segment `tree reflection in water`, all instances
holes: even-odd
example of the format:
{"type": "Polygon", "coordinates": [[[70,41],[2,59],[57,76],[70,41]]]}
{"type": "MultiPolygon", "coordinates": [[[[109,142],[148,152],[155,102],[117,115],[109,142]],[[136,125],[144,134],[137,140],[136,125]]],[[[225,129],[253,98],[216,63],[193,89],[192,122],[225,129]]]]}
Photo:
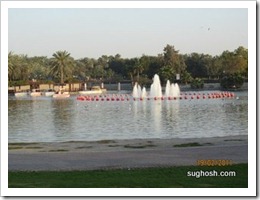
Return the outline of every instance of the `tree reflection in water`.
{"type": "Polygon", "coordinates": [[[60,99],[58,100],[53,100],[52,103],[53,121],[55,129],[55,131],[54,136],[59,137],[66,137],[66,135],[68,135],[72,134],[73,126],[73,121],[75,113],[74,114],[73,109],[71,109],[73,103],[74,102],[68,99],[60,99]]]}

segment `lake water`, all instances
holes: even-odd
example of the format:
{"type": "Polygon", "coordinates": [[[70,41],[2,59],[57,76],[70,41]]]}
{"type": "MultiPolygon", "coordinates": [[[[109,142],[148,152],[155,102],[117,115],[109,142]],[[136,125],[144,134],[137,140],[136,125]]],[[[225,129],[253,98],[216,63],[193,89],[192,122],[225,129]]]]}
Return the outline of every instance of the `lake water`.
{"type": "Polygon", "coordinates": [[[129,101],[95,101],[91,102],[87,101],[78,101],[74,95],[67,99],[58,100],[48,97],[27,98],[17,99],[14,97],[9,97],[8,106],[8,136],[9,142],[51,142],[74,141],[87,141],[111,139],[157,138],[194,138],[243,135],[248,135],[248,95],[247,91],[235,92],[235,94],[239,98],[225,99],[203,99],[185,100],[129,101]]]}

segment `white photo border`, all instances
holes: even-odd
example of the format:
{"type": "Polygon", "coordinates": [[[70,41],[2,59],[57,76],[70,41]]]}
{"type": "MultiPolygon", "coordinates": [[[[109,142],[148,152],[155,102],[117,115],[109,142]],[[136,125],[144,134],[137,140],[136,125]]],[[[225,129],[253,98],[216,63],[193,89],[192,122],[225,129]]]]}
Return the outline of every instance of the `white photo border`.
{"type": "Polygon", "coordinates": [[[221,196],[256,196],[256,2],[254,1],[2,1],[1,4],[1,196],[221,196]],[[221,189],[193,188],[172,188],[168,189],[164,188],[156,189],[152,188],[146,189],[140,188],[136,189],[128,188],[109,189],[105,188],[92,188],[72,189],[68,188],[62,189],[43,189],[37,188],[33,189],[29,188],[24,189],[12,188],[8,188],[8,101],[8,71],[6,66],[8,66],[8,8],[248,8],[248,56],[249,60],[248,64],[249,68],[248,75],[248,103],[249,107],[248,112],[248,182],[248,188],[237,188],[231,189],[225,188],[221,189]]]}

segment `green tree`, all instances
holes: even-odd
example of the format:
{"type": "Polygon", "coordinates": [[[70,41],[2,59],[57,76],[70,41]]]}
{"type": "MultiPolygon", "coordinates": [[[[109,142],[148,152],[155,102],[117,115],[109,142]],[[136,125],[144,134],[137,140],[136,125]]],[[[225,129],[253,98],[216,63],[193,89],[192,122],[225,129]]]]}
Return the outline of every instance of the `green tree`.
{"type": "Polygon", "coordinates": [[[39,57],[35,56],[35,57],[28,58],[28,62],[29,80],[34,79],[43,81],[48,79],[48,75],[47,68],[48,70],[49,60],[48,61],[47,57],[39,57]]]}
{"type": "Polygon", "coordinates": [[[184,71],[182,75],[182,80],[181,78],[182,81],[181,82],[186,84],[191,82],[193,79],[191,75],[188,71],[184,71]]]}
{"type": "Polygon", "coordinates": [[[64,80],[66,76],[72,75],[72,70],[74,65],[74,61],[72,57],[70,57],[70,53],[69,53],[66,51],[57,51],[57,52],[53,54],[53,58],[51,60],[51,68],[50,73],[55,76],[58,76],[60,79],[60,83],[63,84],[64,84],[64,80]]]}
{"type": "Polygon", "coordinates": [[[192,89],[200,89],[204,87],[204,81],[200,78],[196,78],[190,81],[192,82],[190,84],[192,89]]]}
{"type": "Polygon", "coordinates": [[[168,80],[172,81],[170,82],[174,81],[174,79],[176,72],[173,68],[172,66],[168,65],[166,66],[164,66],[160,69],[159,74],[160,78],[162,82],[166,82],[168,80]]]}
{"type": "Polygon", "coordinates": [[[76,64],[77,68],[76,66],[75,72],[79,78],[83,81],[87,82],[91,77],[93,73],[94,68],[96,61],[95,59],[87,58],[85,56],[85,58],[78,60],[78,62],[76,64]]]}
{"type": "Polygon", "coordinates": [[[209,75],[212,77],[216,77],[218,80],[223,73],[223,69],[221,60],[220,56],[214,56],[212,59],[212,64],[210,69],[209,70],[209,75]]]}
{"type": "Polygon", "coordinates": [[[193,53],[189,55],[186,55],[185,57],[185,61],[187,68],[188,72],[190,72],[193,77],[206,77],[208,76],[208,72],[210,67],[210,60],[209,56],[203,54],[193,53]]]}
{"type": "Polygon", "coordinates": [[[241,88],[244,82],[244,79],[241,74],[237,73],[233,74],[227,75],[222,78],[220,83],[223,88],[226,89],[237,89],[241,88]]]}
{"type": "Polygon", "coordinates": [[[243,76],[247,77],[248,75],[248,49],[245,48],[241,46],[237,48],[234,52],[237,59],[237,64],[240,72],[243,76]]]}
{"type": "Polygon", "coordinates": [[[127,69],[129,68],[129,62],[128,64],[129,59],[125,59],[121,58],[120,54],[116,54],[115,56],[111,56],[109,59],[108,64],[108,68],[112,70],[113,72],[114,70],[115,76],[120,76],[125,78],[129,76],[128,72],[132,70],[127,69]]]}
{"type": "Polygon", "coordinates": [[[16,63],[15,57],[14,56],[12,52],[9,52],[8,55],[8,80],[11,81],[14,79],[14,75],[15,75],[14,71],[16,63]]]}
{"type": "Polygon", "coordinates": [[[174,72],[174,76],[173,74],[174,78],[176,74],[183,74],[186,69],[186,65],[183,58],[184,57],[179,54],[179,51],[175,50],[174,46],[167,44],[167,45],[164,49],[164,54],[163,52],[164,60],[164,66],[167,66],[167,68],[171,67],[173,69],[168,72],[174,72]]]}
{"type": "Polygon", "coordinates": [[[19,81],[17,80],[27,81],[29,78],[29,70],[28,59],[27,55],[17,55],[10,53],[9,52],[8,59],[8,66],[9,76],[10,80],[14,80],[19,81]]]}
{"type": "Polygon", "coordinates": [[[140,83],[140,75],[144,70],[144,65],[142,61],[144,61],[138,58],[137,59],[136,57],[135,62],[133,69],[135,71],[133,71],[137,78],[136,77],[138,83],[139,81],[140,83]]]}
{"type": "Polygon", "coordinates": [[[147,67],[146,67],[144,72],[147,76],[148,78],[152,79],[155,74],[159,74],[160,70],[164,65],[163,55],[159,54],[161,55],[155,56],[149,56],[147,60],[147,67]]]}
{"type": "Polygon", "coordinates": [[[222,69],[225,74],[233,74],[238,73],[242,74],[247,75],[248,65],[248,54],[247,49],[243,48],[244,47],[240,47],[233,52],[225,51],[221,54],[220,59],[221,59],[222,69]]]}

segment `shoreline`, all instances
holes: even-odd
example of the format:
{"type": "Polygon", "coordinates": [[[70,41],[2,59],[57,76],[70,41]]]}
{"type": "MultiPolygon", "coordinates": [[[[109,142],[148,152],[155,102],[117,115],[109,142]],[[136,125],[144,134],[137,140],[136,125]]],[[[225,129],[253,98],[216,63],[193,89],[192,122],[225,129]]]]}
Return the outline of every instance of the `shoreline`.
{"type": "Polygon", "coordinates": [[[8,159],[8,171],[60,171],[110,169],[162,167],[181,166],[197,166],[199,160],[210,160],[227,161],[233,164],[244,163],[248,163],[248,135],[242,135],[240,136],[234,136],[211,138],[181,139],[144,139],[122,140],[108,140],[77,142],[75,141],[55,143],[17,143],[9,144],[8,159]]]}
{"type": "Polygon", "coordinates": [[[202,138],[181,138],[161,139],[157,138],[139,139],[109,139],[90,141],[76,141],[54,142],[16,142],[8,143],[8,149],[9,153],[33,153],[56,152],[97,152],[118,151],[150,149],[172,148],[185,147],[208,146],[224,145],[243,144],[248,144],[248,135],[237,135],[235,136],[214,137],[202,138]]]}

